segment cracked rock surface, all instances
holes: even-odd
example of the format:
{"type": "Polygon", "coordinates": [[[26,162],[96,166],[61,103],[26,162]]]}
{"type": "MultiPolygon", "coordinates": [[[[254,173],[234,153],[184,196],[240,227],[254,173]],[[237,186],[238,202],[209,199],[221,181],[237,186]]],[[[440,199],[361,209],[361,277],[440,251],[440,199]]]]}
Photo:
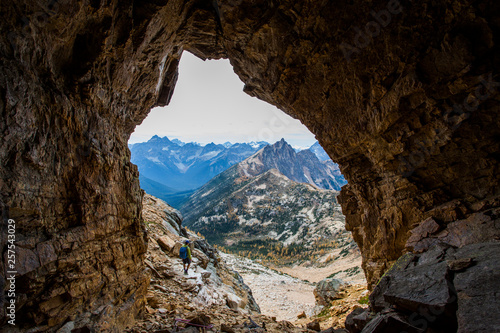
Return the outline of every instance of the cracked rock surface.
{"type": "Polygon", "coordinates": [[[500,303],[497,296],[500,289],[498,282],[500,277],[499,261],[500,257],[500,241],[473,244],[457,248],[442,243],[434,246],[422,254],[407,254],[398,259],[381,279],[370,296],[370,308],[362,312],[353,312],[345,323],[351,333],[357,332],[370,333],[399,328],[408,332],[489,332],[497,330],[500,326],[500,320],[495,314],[500,303]]]}

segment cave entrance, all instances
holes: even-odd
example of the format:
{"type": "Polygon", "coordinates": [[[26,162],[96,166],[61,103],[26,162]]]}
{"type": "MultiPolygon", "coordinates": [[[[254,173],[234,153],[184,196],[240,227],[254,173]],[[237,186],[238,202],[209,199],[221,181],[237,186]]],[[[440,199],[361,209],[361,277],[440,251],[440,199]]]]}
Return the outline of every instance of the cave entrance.
{"type": "Polygon", "coordinates": [[[149,194],[162,199],[180,211],[184,217],[183,224],[220,250],[226,263],[241,274],[245,282],[251,287],[263,313],[282,320],[295,321],[300,313],[304,313],[309,317],[318,312],[314,294],[315,284],[326,278],[337,278],[356,285],[354,296],[347,301],[357,305],[366,284],[362,270],[360,253],[349,232],[344,229],[345,218],[336,199],[341,186],[346,183],[337,165],[333,163],[306,127],[273,106],[243,93],[243,84],[234,73],[228,60],[204,61],[185,51],[179,64],[179,77],[170,105],[153,109],[131,136],[129,143],[132,154],[131,160],[139,167],[141,187],[149,194]],[[266,170],[267,163],[280,171],[266,170]]]}

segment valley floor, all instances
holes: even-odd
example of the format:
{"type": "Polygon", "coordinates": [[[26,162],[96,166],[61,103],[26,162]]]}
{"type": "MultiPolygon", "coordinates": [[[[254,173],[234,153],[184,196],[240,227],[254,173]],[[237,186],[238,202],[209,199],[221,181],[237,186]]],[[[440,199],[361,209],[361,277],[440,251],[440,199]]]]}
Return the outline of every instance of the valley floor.
{"type": "Polygon", "coordinates": [[[254,297],[264,315],[274,317],[278,320],[286,320],[291,322],[295,321],[300,313],[304,312],[309,316],[313,315],[315,304],[315,298],[313,294],[314,286],[312,283],[291,276],[266,267],[246,258],[239,257],[234,255],[221,253],[221,257],[229,267],[239,272],[245,282],[251,289],[254,297]]]}
{"type": "Polygon", "coordinates": [[[337,278],[352,284],[366,284],[366,280],[363,272],[361,268],[361,257],[358,249],[342,257],[339,253],[341,249],[329,253],[337,258],[335,260],[326,265],[319,265],[309,262],[303,264],[290,267],[275,267],[275,269],[279,271],[300,279],[312,282],[318,282],[326,278],[331,277],[337,278]]]}
{"type": "Polygon", "coordinates": [[[329,327],[342,327],[346,316],[357,306],[362,306],[359,302],[360,298],[366,295],[366,281],[362,272],[359,268],[361,264],[361,259],[358,252],[354,251],[342,257],[336,253],[332,254],[339,258],[323,267],[318,267],[309,263],[294,266],[271,269],[249,259],[229,254],[221,253],[221,257],[228,266],[239,272],[245,282],[251,289],[254,297],[260,307],[262,314],[281,320],[289,321],[300,327],[310,322],[315,318],[319,320],[323,330],[329,327]],[[332,275],[349,283],[343,290],[339,298],[326,311],[316,305],[314,294],[315,283],[320,281],[332,275]],[[300,319],[297,317],[301,314],[307,316],[300,319]],[[322,316],[316,316],[321,312],[322,316]]]}

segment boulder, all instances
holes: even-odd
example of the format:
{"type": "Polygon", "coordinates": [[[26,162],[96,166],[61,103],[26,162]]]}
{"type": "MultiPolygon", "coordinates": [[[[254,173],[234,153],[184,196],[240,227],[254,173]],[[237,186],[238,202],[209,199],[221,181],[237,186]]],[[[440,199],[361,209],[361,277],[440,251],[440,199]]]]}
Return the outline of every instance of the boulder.
{"type": "Polygon", "coordinates": [[[192,257],[196,258],[200,261],[199,265],[204,269],[206,269],[210,260],[203,252],[196,248],[193,250],[192,251],[192,257]]]}
{"type": "Polygon", "coordinates": [[[454,263],[460,259],[467,267],[455,273],[454,284],[458,298],[458,309],[456,313],[458,327],[456,332],[487,332],[500,331],[500,242],[490,242],[488,243],[476,244],[459,249],[453,256],[454,263]]]}
{"type": "MultiPolygon", "coordinates": [[[[382,278],[370,296],[370,305],[372,310],[379,313],[363,328],[362,332],[394,332],[393,327],[409,332],[418,332],[428,330],[435,332],[490,332],[498,330],[500,326],[500,301],[498,297],[500,290],[500,241],[489,242],[467,245],[457,249],[441,242],[420,255],[408,254],[401,257],[382,278]]],[[[360,313],[351,313],[345,323],[350,333],[359,332],[360,327],[356,326],[355,319],[365,320],[360,313]]]]}
{"type": "Polygon", "coordinates": [[[414,312],[420,312],[437,311],[438,308],[443,315],[447,314],[452,318],[454,310],[453,302],[457,300],[452,290],[450,273],[446,262],[434,263],[436,264],[421,265],[402,271],[395,275],[390,277],[390,282],[384,293],[384,299],[390,304],[396,305],[399,308],[414,312]]]}
{"type": "Polygon", "coordinates": [[[208,283],[210,278],[212,274],[210,271],[203,271],[205,272],[201,272],[201,276],[204,283],[206,284],[208,283]]]}
{"type": "Polygon", "coordinates": [[[315,320],[307,324],[306,327],[311,330],[317,331],[317,332],[321,331],[320,322],[317,320],[315,320]]]}
{"type": "Polygon", "coordinates": [[[411,235],[407,241],[405,247],[415,252],[421,252],[426,249],[427,243],[422,240],[427,240],[430,235],[438,231],[440,227],[438,223],[432,218],[428,218],[422,222],[415,228],[411,231],[411,235]]]}
{"type": "Polygon", "coordinates": [[[357,333],[361,332],[368,322],[372,319],[369,315],[369,310],[359,307],[355,309],[346,317],[345,324],[346,329],[351,333],[357,333]]]}
{"type": "MultiPolygon", "coordinates": [[[[401,257],[383,277],[370,296],[371,309],[382,313],[384,309],[395,308],[410,314],[409,319],[412,324],[421,323],[418,327],[431,326],[452,328],[457,326],[454,313],[456,309],[456,297],[453,290],[452,275],[445,260],[448,251],[453,254],[454,250],[446,246],[437,245],[421,255],[408,254],[401,257]]],[[[385,326],[385,322],[401,321],[400,316],[391,319],[383,317],[376,320],[383,321],[379,325],[385,326]]]]}
{"type": "Polygon", "coordinates": [[[330,278],[322,280],[318,283],[313,292],[316,300],[316,304],[325,306],[329,305],[331,301],[339,298],[339,291],[341,287],[345,283],[339,279],[330,278]]]}
{"type": "Polygon", "coordinates": [[[175,247],[176,243],[174,240],[169,237],[165,235],[160,237],[156,240],[158,244],[166,253],[170,253],[174,247],[175,247]]]}
{"type": "Polygon", "coordinates": [[[233,294],[229,293],[228,292],[225,296],[226,300],[226,303],[228,307],[234,310],[238,310],[240,308],[240,304],[242,300],[237,296],[233,294]]]}
{"type": "Polygon", "coordinates": [[[217,250],[212,246],[204,239],[199,238],[194,241],[194,247],[200,249],[208,258],[216,260],[217,258],[217,250]]]}

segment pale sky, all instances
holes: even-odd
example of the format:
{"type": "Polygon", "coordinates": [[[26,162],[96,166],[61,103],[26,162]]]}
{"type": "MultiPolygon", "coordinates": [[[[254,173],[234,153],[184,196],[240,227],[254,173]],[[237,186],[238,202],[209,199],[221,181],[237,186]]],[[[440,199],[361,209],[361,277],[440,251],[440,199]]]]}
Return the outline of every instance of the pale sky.
{"type": "Polygon", "coordinates": [[[179,69],[179,77],[169,106],[153,108],[141,125],[137,126],[128,143],[143,142],[149,140],[153,135],[166,136],[171,139],[178,139],[185,142],[213,143],[236,142],[265,141],[273,143],[283,138],[294,147],[309,147],[316,141],[314,135],[302,124],[275,107],[256,98],[251,97],[243,92],[243,84],[234,72],[228,60],[216,60],[204,61],[185,51],[181,59],[179,69]]]}

